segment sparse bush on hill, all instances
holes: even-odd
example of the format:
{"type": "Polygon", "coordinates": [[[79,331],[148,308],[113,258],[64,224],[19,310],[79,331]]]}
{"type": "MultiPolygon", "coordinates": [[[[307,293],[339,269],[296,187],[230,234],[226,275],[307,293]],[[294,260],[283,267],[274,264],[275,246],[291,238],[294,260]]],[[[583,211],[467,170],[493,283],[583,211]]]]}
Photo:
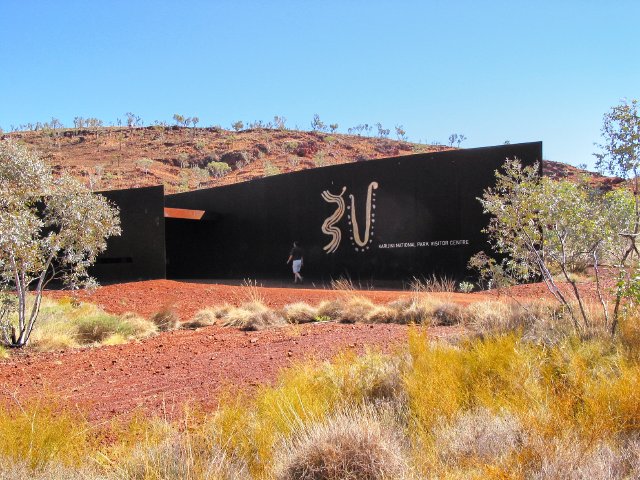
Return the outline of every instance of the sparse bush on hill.
{"type": "Polygon", "coordinates": [[[219,161],[212,161],[207,164],[207,168],[211,175],[217,178],[220,178],[231,172],[231,167],[227,163],[219,161]]]}
{"type": "Polygon", "coordinates": [[[279,168],[275,165],[269,161],[265,161],[264,166],[264,176],[266,177],[280,174],[281,172],[279,168]]]}
{"type": "Polygon", "coordinates": [[[154,162],[150,159],[145,157],[140,159],[136,161],[136,166],[142,171],[144,175],[148,175],[150,167],[152,166],[154,162]]]}
{"type": "Polygon", "coordinates": [[[193,179],[195,184],[195,188],[199,188],[203,184],[210,180],[210,171],[205,168],[201,168],[197,166],[192,166],[190,169],[191,178],[193,179]]]}
{"type": "Polygon", "coordinates": [[[314,114],[313,119],[311,123],[311,127],[313,131],[325,131],[327,128],[324,122],[322,122],[318,114],[314,114]]]}

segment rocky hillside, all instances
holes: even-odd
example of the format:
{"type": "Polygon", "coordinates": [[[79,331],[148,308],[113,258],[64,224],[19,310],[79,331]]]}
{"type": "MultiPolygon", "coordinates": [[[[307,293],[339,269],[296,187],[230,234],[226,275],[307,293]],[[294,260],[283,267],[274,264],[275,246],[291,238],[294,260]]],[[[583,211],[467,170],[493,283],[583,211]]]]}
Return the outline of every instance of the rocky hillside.
{"type": "MultiPolygon", "coordinates": [[[[190,128],[174,126],[150,126],[146,127],[101,127],[86,129],[53,129],[7,133],[1,137],[19,140],[36,148],[56,171],[66,170],[85,181],[92,189],[101,190],[164,184],[168,193],[234,183],[276,174],[317,167],[402,155],[449,150],[453,147],[412,143],[383,138],[281,129],[249,129],[236,132],[217,128],[190,128]]],[[[545,172],[556,177],[577,178],[582,171],[568,165],[554,162],[545,162],[545,172]]],[[[620,180],[590,174],[595,182],[610,187],[620,180]]]]}

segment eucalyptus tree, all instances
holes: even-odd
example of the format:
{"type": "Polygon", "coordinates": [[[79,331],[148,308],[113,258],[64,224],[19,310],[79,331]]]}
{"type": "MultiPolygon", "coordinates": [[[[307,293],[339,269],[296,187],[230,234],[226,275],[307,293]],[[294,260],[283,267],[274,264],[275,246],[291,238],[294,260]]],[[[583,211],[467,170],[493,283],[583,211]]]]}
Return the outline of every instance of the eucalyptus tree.
{"type": "Polygon", "coordinates": [[[88,287],[96,284],[87,269],[94,263],[98,255],[105,250],[107,238],[121,233],[118,209],[101,196],[94,194],[80,182],[66,175],[55,178],[50,169],[35,152],[20,144],[10,140],[0,141],[0,290],[15,300],[15,310],[10,314],[5,310],[0,322],[0,341],[9,347],[22,347],[27,344],[39,314],[43,290],[53,280],[58,280],[70,288],[88,287]]]}
{"type": "Polygon", "coordinates": [[[594,154],[597,160],[596,167],[602,172],[620,176],[628,181],[633,194],[633,218],[630,226],[618,233],[625,241],[626,246],[619,265],[623,266],[628,263],[635,264],[635,268],[620,268],[618,278],[615,309],[616,317],[624,297],[636,298],[636,302],[640,302],[640,269],[638,265],[640,256],[640,117],[638,110],[638,101],[634,99],[630,101],[625,100],[604,114],[601,132],[604,142],[596,145],[600,148],[600,152],[594,154]]]}
{"type": "Polygon", "coordinates": [[[634,203],[632,191],[622,189],[606,193],[595,191],[585,183],[577,183],[564,180],[560,181],[538,176],[538,166],[523,166],[517,159],[506,161],[502,171],[496,172],[496,185],[486,190],[480,200],[485,212],[492,216],[485,230],[495,251],[501,259],[492,259],[483,252],[472,258],[470,265],[480,270],[481,275],[496,277],[517,282],[541,279],[555,299],[567,309],[577,329],[581,331],[589,330],[594,323],[572,271],[593,267],[597,294],[606,323],[615,332],[620,310],[615,307],[612,318],[601,280],[600,268],[604,263],[616,265],[621,273],[634,266],[633,259],[626,254],[626,239],[621,233],[632,227],[634,222],[634,203]],[[558,275],[569,287],[568,291],[558,284],[558,275]]]}

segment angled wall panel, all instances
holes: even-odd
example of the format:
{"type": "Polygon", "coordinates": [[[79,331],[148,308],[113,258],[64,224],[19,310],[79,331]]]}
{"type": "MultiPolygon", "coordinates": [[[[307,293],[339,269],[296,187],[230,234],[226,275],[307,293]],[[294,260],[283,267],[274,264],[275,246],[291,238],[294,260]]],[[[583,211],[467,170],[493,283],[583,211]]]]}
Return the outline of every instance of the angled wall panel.
{"type": "Polygon", "coordinates": [[[305,251],[304,275],[322,281],[348,274],[354,280],[395,280],[433,274],[446,275],[459,279],[470,276],[466,266],[471,255],[488,247],[482,230],[489,221],[477,199],[487,187],[494,184],[494,173],[507,158],[519,157],[526,165],[542,160],[542,143],[531,143],[413,155],[333,166],[280,175],[243,183],[166,196],[166,207],[205,210],[202,220],[167,219],[167,275],[173,278],[287,278],[291,270],[285,263],[293,240],[298,240],[305,251]]]}

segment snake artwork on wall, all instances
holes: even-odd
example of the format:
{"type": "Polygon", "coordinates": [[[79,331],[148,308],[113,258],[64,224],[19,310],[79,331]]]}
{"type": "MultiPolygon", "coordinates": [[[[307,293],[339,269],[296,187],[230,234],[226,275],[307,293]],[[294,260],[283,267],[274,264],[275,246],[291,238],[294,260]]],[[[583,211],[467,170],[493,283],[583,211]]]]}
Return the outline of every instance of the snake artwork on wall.
{"type": "Polygon", "coordinates": [[[327,190],[323,191],[321,196],[326,202],[338,204],[333,214],[326,218],[322,225],[322,232],[327,235],[331,236],[331,240],[323,248],[327,254],[335,252],[340,245],[342,238],[342,232],[336,225],[343,217],[347,208],[350,212],[348,215],[351,235],[350,240],[356,251],[363,251],[368,250],[371,243],[374,232],[375,216],[375,191],[379,186],[378,182],[373,181],[369,185],[367,189],[366,205],[365,210],[365,228],[362,236],[361,236],[357,218],[355,195],[349,194],[350,205],[346,206],[343,196],[347,188],[343,186],[340,193],[336,195],[331,193],[327,190]]]}

